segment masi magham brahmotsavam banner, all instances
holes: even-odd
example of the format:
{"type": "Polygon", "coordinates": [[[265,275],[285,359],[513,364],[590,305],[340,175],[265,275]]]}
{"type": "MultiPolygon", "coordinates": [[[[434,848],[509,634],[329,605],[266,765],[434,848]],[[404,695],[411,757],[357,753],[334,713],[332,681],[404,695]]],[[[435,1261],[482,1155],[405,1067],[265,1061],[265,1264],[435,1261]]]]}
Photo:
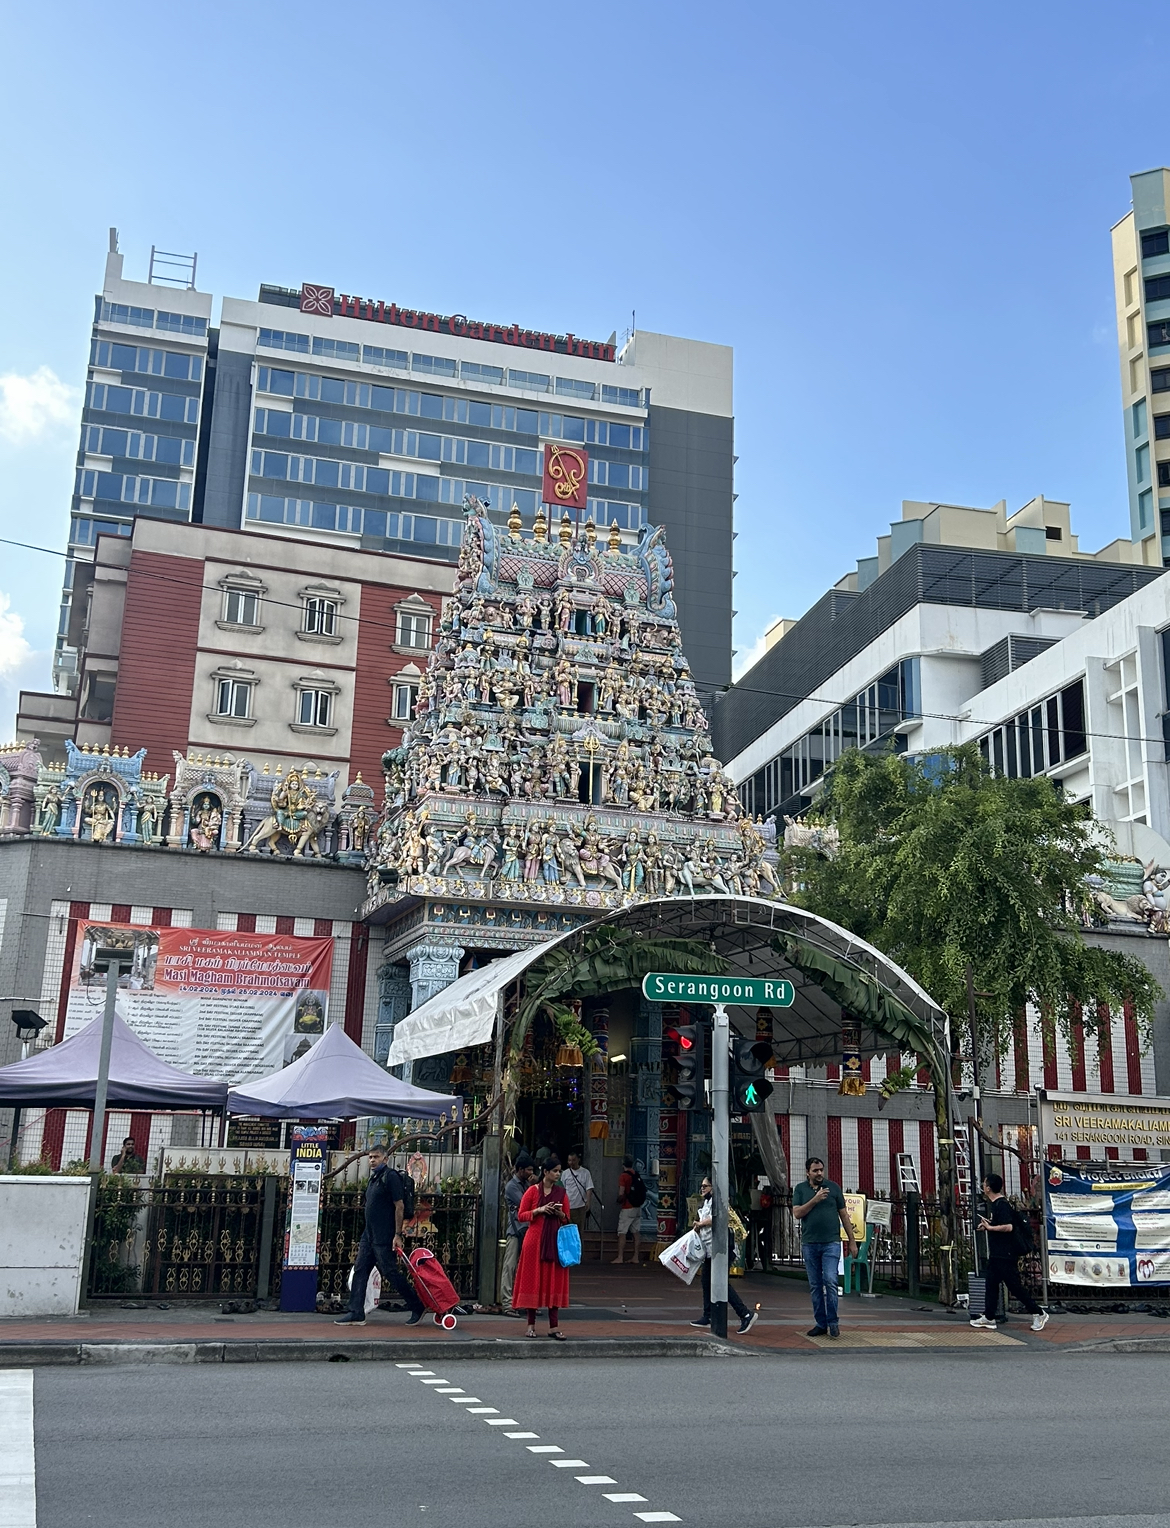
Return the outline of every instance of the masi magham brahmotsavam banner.
{"type": "MultiPolygon", "coordinates": [[[[159,1057],[190,1072],[235,1083],[268,1075],[299,1056],[325,1031],[333,952],[333,938],[135,926],[132,964],[119,980],[117,1012],[159,1057]]],[[[103,1011],[106,977],[93,969],[93,957],[105,924],[84,920],[79,922],[67,1003],[64,1035],[66,1039],[103,1011]]]]}

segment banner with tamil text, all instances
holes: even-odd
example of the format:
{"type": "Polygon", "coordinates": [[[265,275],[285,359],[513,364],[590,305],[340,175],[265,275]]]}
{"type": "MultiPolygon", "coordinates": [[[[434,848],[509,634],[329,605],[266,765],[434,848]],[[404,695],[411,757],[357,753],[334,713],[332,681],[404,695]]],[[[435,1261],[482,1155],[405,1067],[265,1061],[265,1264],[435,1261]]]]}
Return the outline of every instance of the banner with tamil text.
{"type": "MultiPolygon", "coordinates": [[[[223,1079],[234,1085],[268,1075],[303,1054],[326,1029],[333,950],[333,938],[135,926],[132,963],[119,980],[117,1012],[161,1059],[198,1075],[223,1079]]],[[[106,977],[92,965],[105,923],[82,920],[79,924],[66,1008],[64,1039],[103,1012],[106,977]]],[[[116,926],[124,936],[128,926],[116,926]]]]}

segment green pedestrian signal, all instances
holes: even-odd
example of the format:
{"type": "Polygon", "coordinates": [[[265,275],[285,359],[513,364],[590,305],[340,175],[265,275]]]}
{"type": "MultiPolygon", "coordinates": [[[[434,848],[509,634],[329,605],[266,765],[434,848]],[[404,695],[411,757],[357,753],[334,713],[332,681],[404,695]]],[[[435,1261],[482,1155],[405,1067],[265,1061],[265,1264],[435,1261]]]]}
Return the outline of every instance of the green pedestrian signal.
{"type": "Polygon", "coordinates": [[[731,1063],[729,1083],[731,1113],[762,1112],[774,1090],[773,1085],[763,1074],[772,1060],[772,1047],[767,1041],[736,1038],[731,1041],[731,1063]]]}

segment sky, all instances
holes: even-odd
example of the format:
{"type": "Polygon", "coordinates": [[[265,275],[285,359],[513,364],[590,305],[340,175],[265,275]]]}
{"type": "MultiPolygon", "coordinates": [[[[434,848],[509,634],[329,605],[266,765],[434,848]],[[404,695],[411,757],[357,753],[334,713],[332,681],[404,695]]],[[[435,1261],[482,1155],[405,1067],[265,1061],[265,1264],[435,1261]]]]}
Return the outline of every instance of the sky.
{"type": "MultiPolygon", "coordinates": [[[[305,279],[411,306],[603,338],[630,325],[734,346],[736,433],[736,647],[741,668],[775,617],[796,617],[866,554],[908,498],[1016,508],[1036,494],[1070,501],[1083,549],[1129,534],[1109,230],[1130,208],[1129,174],[1170,161],[1163,93],[1149,87],[1166,44],[1160,8],[1128,3],[790,3],[538,5],[282,4],[6,4],[1,76],[0,352],[0,538],[64,549],[94,292],[100,289],[109,226],[119,228],[127,278],[145,280],[150,246],[197,254],[201,290],[253,297],[261,281],[298,287],[305,279]]],[[[9,735],[20,687],[47,688],[63,559],[0,544],[0,733],[9,735]]]]}

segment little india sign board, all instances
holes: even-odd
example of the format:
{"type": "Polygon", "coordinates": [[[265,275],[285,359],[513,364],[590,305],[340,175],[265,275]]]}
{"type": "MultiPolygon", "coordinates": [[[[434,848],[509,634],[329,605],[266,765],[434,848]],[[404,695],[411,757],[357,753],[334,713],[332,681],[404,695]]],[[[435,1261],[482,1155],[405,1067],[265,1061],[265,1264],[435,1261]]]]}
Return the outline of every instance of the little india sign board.
{"type": "Polygon", "coordinates": [[[643,977],[642,992],[647,999],[660,1002],[690,1002],[727,1003],[786,1008],[793,1005],[795,994],[793,983],[784,979],[763,979],[714,976],[684,976],[665,973],[653,973],[643,977]]]}

